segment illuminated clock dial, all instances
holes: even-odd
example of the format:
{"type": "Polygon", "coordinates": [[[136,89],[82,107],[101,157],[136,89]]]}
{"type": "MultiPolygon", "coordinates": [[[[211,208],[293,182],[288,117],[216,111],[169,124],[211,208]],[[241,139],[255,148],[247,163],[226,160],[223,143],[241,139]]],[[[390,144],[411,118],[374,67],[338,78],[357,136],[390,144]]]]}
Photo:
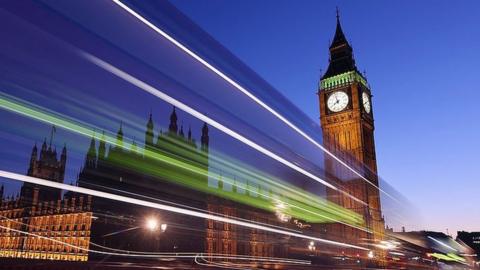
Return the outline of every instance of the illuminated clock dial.
{"type": "Polygon", "coordinates": [[[365,92],[363,92],[362,95],[362,101],[365,112],[370,113],[371,109],[371,105],[369,95],[365,92]]]}
{"type": "Polygon", "coordinates": [[[347,107],[349,101],[349,97],[348,96],[345,92],[341,91],[336,91],[329,95],[328,99],[327,100],[327,106],[330,111],[335,112],[339,112],[343,110],[347,107]]]}

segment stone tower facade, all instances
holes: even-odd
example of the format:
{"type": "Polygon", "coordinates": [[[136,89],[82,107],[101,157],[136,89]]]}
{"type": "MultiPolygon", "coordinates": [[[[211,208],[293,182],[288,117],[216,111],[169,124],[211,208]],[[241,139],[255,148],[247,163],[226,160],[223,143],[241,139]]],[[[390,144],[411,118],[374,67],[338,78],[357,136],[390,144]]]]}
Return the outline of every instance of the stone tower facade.
{"type": "MultiPolygon", "coordinates": [[[[65,169],[67,157],[67,150],[65,144],[59,157],[56,150],[56,149],[52,144],[53,137],[55,132],[55,127],[52,128],[49,145],[45,138],[40,150],[39,154],[36,143],[32,150],[27,175],[30,176],[54,181],[62,184],[64,180],[65,169]]],[[[43,187],[28,183],[24,183],[21,189],[20,195],[21,199],[24,204],[34,204],[38,201],[55,201],[61,199],[61,190],[53,188],[43,187]]]]}
{"type": "Polygon", "coordinates": [[[358,70],[356,66],[352,48],[348,42],[342,30],[339,17],[337,12],[337,24],[334,38],[329,48],[330,54],[330,60],[328,68],[321,78],[318,93],[319,98],[320,116],[324,144],[329,151],[344,161],[347,166],[330,157],[326,157],[325,164],[326,173],[345,193],[330,190],[326,191],[328,199],[346,208],[356,212],[364,217],[366,231],[339,225],[334,229],[341,238],[358,243],[365,239],[371,242],[380,241],[384,233],[384,223],[381,212],[380,197],[378,183],[374,136],[374,118],[371,100],[372,94],[366,78],[358,70]]]}

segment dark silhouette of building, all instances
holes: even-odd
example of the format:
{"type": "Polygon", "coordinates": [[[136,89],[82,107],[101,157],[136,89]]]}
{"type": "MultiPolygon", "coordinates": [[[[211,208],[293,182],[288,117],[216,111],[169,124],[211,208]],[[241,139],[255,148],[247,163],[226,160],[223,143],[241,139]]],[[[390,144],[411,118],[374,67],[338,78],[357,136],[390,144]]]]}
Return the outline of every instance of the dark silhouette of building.
{"type": "MultiPolygon", "coordinates": [[[[191,128],[185,138],[182,124],[179,129],[176,109],[173,107],[167,132],[160,131],[155,135],[153,117],[150,113],[146,126],[144,148],[139,147],[135,141],[131,142],[128,149],[124,140],[123,127],[121,123],[114,143],[107,145],[104,134],[98,141],[98,151],[96,139],[92,137],[83,168],[79,175],[78,182],[79,186],[121,195],[186,207],[194,207],[198,209],[206,209],[206,195],[190,187],[189,182],[207,187],[207,175],[181,168],[184,166],[192,166],[196,170],[208,172],[208,128],[205,123],[203,127],[200,148],[193,138],[191,128]]],[[[205,220],[169,212],[115,202],[101,198],[94,198],[93,209],[97,218],[93,221],[91,250],[122,247],[129,250],[143,251],[188,252],[196,252],[204,250],[205,234],[205,220]],[[164,224],[169,225],[165,233],[150,232],[145,227],[145,220],[153,215],[164,224]],[[135,228],[134,232],[124,233],[114,233],[135,228]]]]}
{"type": "Polygon", "coordinates": [[[473,249],[479,258],[480,254],[480,232],[474,232],[458,231],[457,234],[457,238],[456,236],[457,241],[461,241],[472,249],[473,249]]]}
{"type": "MultiPolygon", "coordinates": [[[[197,210],[269,224],[278,224],[278,219],[273,213],[257,209],[225,198],[212,195],[211,189],[219,189],[223,192],[237,193],[237,187],[233,186],[231,191],[225,191],[221,179],[216,188],[208,185],[209,160],[209,129],[205,122],[201,128],[200,145],[197,144],[189,127],[186,137],[182,125],[178,125],[177,111],[173,107],[167,132],[154,132],[155,125],[151,113],[146,124],[145,140],[143,149],[132,142],[130,150],[125,147],[122,124],[117,133],[116,142],[108,146],[103,135],[98,142],[92,138],[85,160],[85,164],[79,175],[78,186],[169,204],[174,204],[184,208],[193,207],[197,210]],[[181,168],[189,165],[203,173],[197,173],[181,168]]],[[[228,223],[206,219],[202,219],[156,210],[124,204],[100,198],[93,198],[93,210],[96,217],[92,225],[92,238],[90,249],[95,250],[112,248],[142,251],[182,252],[204,252],[210,254],[269,256],[286,256],[288,249],[288,240],[268,232],[243,227],[228,223]],[[154,215],[169,227],[164,233],[151,233],[144,228],[145,218],[154,215]],[[135,233],[129,230],[136,227],[135,233]],[[127,231],[130,233],[115,233],[127,231]]]]}

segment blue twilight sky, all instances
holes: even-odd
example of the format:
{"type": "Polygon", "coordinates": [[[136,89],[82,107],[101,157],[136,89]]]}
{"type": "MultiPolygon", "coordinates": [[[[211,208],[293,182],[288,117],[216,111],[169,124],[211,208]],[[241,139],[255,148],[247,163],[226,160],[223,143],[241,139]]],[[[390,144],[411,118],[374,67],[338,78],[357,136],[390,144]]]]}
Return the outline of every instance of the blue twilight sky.
{"type": "Polygon", "coordinates": [[[417,206],[423,219],[414,229],[431,229],[445,232],[447,228],[452,233],[458,230],[480,230],[480,198],[478,194],[480,187],[478,172],[480,141],[479,107],[480,93],[480,18],[478,14],[480,2],[476,1],[272,1],[228,1],[212,0],[204,1],[174,0],[175,5],[291,100],[313,119],[319,119],[318,102],[315,94],[321,69],[325,70],[328,63],[328,46],[335,29],[335,5],[340,7],[342,27],[354,50],[357,66],[366,72],[372,89],[376,126],[376,148],[380,176],[401,192],[417,206]]]}

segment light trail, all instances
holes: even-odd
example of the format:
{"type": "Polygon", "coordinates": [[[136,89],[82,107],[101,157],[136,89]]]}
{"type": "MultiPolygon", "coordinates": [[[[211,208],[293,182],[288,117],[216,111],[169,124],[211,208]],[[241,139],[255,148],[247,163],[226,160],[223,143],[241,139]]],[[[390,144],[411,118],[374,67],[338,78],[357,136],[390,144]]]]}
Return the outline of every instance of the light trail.
{"type": "MultiPolygon", "coordinates": [[[[284,184],[276,183],[275,185],[282,188],[281,193],[293,201],[289,205],[301,211],[292,212],[288,209],[288,214],[307,221],[314,222],[323,222],[323,220],[312,219],[312,215],[341,223],[344,223],[357,229],[366,230],[355,225],[363,222],[363,219],[353,212],[343,208],[337,205],[324,200],[320,200],[315,196],[297,190],[294,192],[284,184]],[[291,198],[293,193],[301,196],[295,198],[291,198]],[[300,203],[302,207],[293,205],[293,203],[300,203]],[[284,193],[285,189],[290,190],[290,192],[284,193]],[[334,215],[335,219],[326,215],[334,215]],[[319,212],[326,212],[323,215],[319,212]],[[340,220],[339,218],[346,220],[344,221],[340,220]],[[306,217],[305,213],[309,214],[306,217]]],[[[32,118],[37,120],[55,125],[84,136],[90,136],[91,130],[64,117],[55,116],[54,112],[46,113],[32,105],[28,106],[19,100],[9,100],[13,98],[4,98],[0,96],[0,107],[32,118]]],[[[259,200],[253,197],[243,198],[235,196],[228,192],[224,192],[214,189],[209,189],[202,185],[199,186],[197,179],[185,179],[180,180],[176,178],[176,183],[185,185],[191,188],[236,200],[257,207],[270,211],[272,211],[273,205],[262,200],[259,200]]],[[[151,158],[203,176],[209,176],[209,172],[203,168],[189,164],[155,152],[145,148],[144,155],[151,158]]],[[[121,160],[114,160],[120,164],[140,171],[153,169],[155,168],[144,168],[139,163],[124,162],[121,160]]],[[[127,146],[123,144],[118,144],[115,138],[107,135],[102,135],[102,140],[116,146],[128,150],[127,146]]],[[[266,198],[276,199],[273,197],[267,196],[248,188],[249,191],[266,198]]],[[[233,185],[235,181],[226,176],[223,181],[228,181],[233,185]]],[[[156,175],[160,177],[167,176],[167,180],[171,179],[166,175],[156,175]]],[[[191,156],[188,152],[183,154],[191,156]]],[[[271,180],[266,182],[272,183],[271,180]]]]}
{"type": "Polygon", "coordinates": [[[19,174],[2,170],[0,170],[0,176],[10,179],[50,187],[61,189],[108,199],[116,201],[124,202],[156,209],[163,210],[180,214],[196,217],[215,220],[216,221],[229,223],[249,228],[262,230],[275,233],[311,240],[326,244],[343,247],[368,251],[369,249],[356,245],[329,240],[297,233],[252,223],[214,215],[162,204],[150,202],[128,197],[89,189],[65,184],[19,174]]]}
{"type": "MultiPolygon", "coordinates": [[[[240,260],[250,260],[248,259],[259,261],[275,261],[288,262],[298,264],[310,264],[310,261],[305,260],[293,259],[278,257],[251,256],[247,255],[234,255],[236,254],[229,255],[221,253],[208,253],[186,252],[153,252],[133,251],[113,248],[100,245],[90,241],[90,244],[101,248],[116,251],[120,251],[114,254],[122,255],[126,254],[149,255],[158,255],[162,256],[167,255],[176,255],[180,254],[184,256],[191,255],[188,257],[192,258],[196,256],[201,256],[206,255],[209,257],[224,259],[230,259],[234,258],[240,260]]],[[[68,245],[76,248],[86,250],[81,247],[70,244],[69,243],[54,239],[44,236],[15,229],[8,227],[3,227],[1,224],[0,227],[5,229],[14,231],[41,238],[44,238],[55,242],[68,245]]],[[[31,228],[39,228],[42,226],[37,226],[14,220],[0,214],[0,220],[7,220],[14,223],[24,225],[31,228]]],[[[101,252],[103,251],[93,250],[90,249],[90,251],[95,252],[101,252]]]]}
{"type": "MultiPolygon", "coordinates": [[[[178,206],[191,209],[197,211],[213,214],[225,217],[229,217],[228,215],[220,213],[218,213],[198,208],[169,201],[156,198],[140,194],[130,192],[119,189],[115,189],[110,187],[89,183],[89,185],[93,185],[97,187],[99,187],[126,194],[141,197],[147,199],[178,206]]],[[[301,231],[288,228],[284,228],[276,225],[263,223],[263,222],[256,221],[252,221],[242,218],[229,216],[232,218],[239,220],[247,221],[258,224],[262,225],[266,225],[271,227],[275,227],[286,230],[292,231],[294,232],[301,233],[301,231]]]]}
{"type": "MultiPolygon", "coordinates": [[[[39,238],[44,239],[80,250],[90,252],[106,255],[153,258],[195,258],[199,255],[203,257],[203,254],[207,254],[208,257],[219,259],[227,259],[246,260],[257,261],[276,262],[296,264],[310,264],[310,261],[277,257],[266,257],[242,255],[230,255],[215,253],[178,252],[143,252],[131,251],[109,248],[94,243],[90,243],[98,247],[125,252],[124,253],[114,252],[108,252],[84,248],[52,238],[24,231],[1,225],[0,228],[39,238]],[[138,254],[131,254],[136,253],[138,254]]],[[[36,227],[25,223],[16,221],[2,216],[5,219],[18,224],[23,224],[29,227],[36,227]]]]}
{"type": "Polygon", "coordinates": [[[442,246],[454,251],[457,251],[458,253],[458,250],[443,242],[439,240],[434,238],[435,237],[428,236],[428,238],[441,245],[442,246]]]}
{"type": "Polygon", "coordinates": [[[130,231],[142,228],[140,226],[136,226],[131,228],[130,228],[114,232],[103,235],[102,237],[105,237],[114,235],[130,231]]]}
{"type": "MultiPolygon", "coordinates": [[[[56,243],[74,248],[80,250],[104,255],[121,256],[129,257],[150,258],[172,258],[189,259],[198,257],[198,253],[169,253],[147,254],[136,254],[126,253],[108,252],[84,248],[55,239],[48,237],[24,231],[15,229],[1,225],[0,224],[0,228],[11,231],[47,240],[56,243]]],[[[247,260],[256,261],[275,262],[295,264],[310,264],[310,261],[305,261],[292,259],[288,259],[272,257],[264,257],[242,256],[234,256],[220,255],[210,254],[206,253],[213,258],[226,259],[247,260]]]]}
{"type": "Polygon", "coordinates": [[[162,36],[190,56],[223,79],[231,85],[268,111],[280,120],[314,145],[319,148],[355,174],[373,186],[392,199],[398,202],[398,200],[362,175],[328,150],[299,128],[298,127],[253,94],[238,83],[222,72],[209,63],[201,57],[189,49],[184,45],[172,37],[155,25],[126,5],[119,0],[111,0],[116,4],[153,30],[162,36]]]}
{"type": "Polygon", "coordinates": [[[61,244],[67,246],[80,250],[88,252],[96,253],[106,255],[120,256],[137,257],[142,257],[157,258],[161,257],[170,258],[192,258],[195,256],[187,255],[179,255],[175,256],[169,255],[147,255],[133,254],[119,253],[109,252],[94,250],[77,246],[72,244],[48,237],[28,232],[20,230],[15,229],[1,225],[0,224],[0,228],[11,231],[17,232],[23,234],[32,236],[51,241],[55,243],[61,244]]]}
{"type": "Polygon", "coordinates": [[[295,164],[279,156],[249,139],[198,111],[179,101],[173,98],[154,87],[113,66],[110,64],[90,54],[84,52],[80,52],[87,60],[101,68],[151,94],[180,109],[206,123],[214,127],[228,135],[247,145],[265,155],[306,176],[332,189],[340,192],[344,195],[358,202],[363,205],[368,206],[368,204],[346,192],[337,188],[331,184],[309,172],[295,164]]]}
{"type": "Polygon", "coordinates": [[[250,268],[242,267],[246,264],[237,264],[225,262],[222,263],[218,262],[213,262],[206,260],[203,256],[199,255],[194,258],[194,262],[199,265],[202,266],[211,266],[219,268],[225,269],[225,267],[229,267],[226,269],[245,270],[252,270],[251,266],[250,268]],[[202,263],[198,261],[198,258],[202,258],[200,259],[206,263],[202,263]]]}

